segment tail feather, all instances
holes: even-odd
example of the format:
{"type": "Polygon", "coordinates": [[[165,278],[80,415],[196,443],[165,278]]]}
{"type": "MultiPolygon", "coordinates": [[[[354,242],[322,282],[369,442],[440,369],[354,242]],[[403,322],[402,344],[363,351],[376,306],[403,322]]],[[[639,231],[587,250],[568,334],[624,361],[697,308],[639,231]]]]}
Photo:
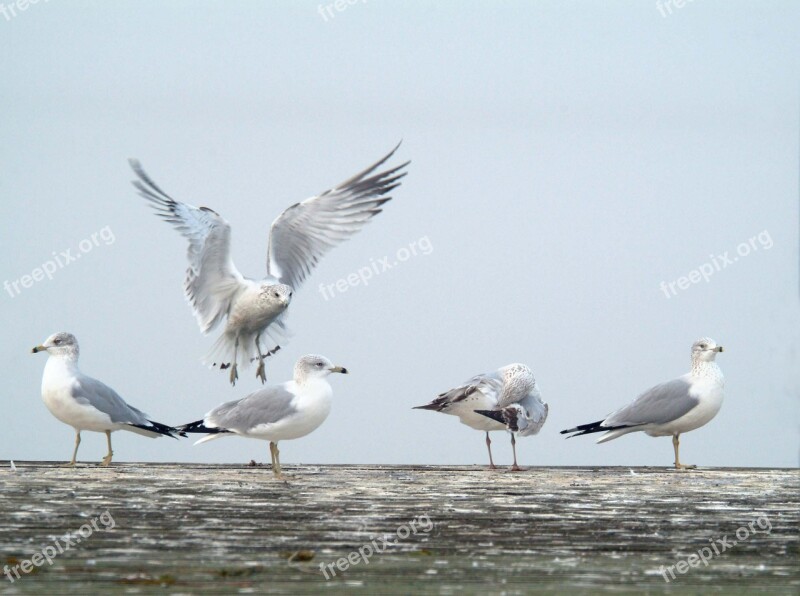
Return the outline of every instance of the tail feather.
{"type": "Polygon", "coordinates": [[[232,432],[226,429],[217,427],[207,427],[203,419],[177,426],[177,430],[184,433],[205,433],[210,434],[227,433],[232,432]]]}
{"type": "MultiPolygon", "coordinates": [[[[238,334],[225,331],[219,336],[203,359],[204,364],[214,367],[218,367],[223,370],[228,368],[235,360],[238,366],[244,369],[259,358],[255,344],[256,333],[247,334],[243,333],[238,334]]],[[[266,358],[276,353],[281,348],[281,344],[288,342],[291,335],[282,315],[274,321],[261,333],[260,342],[261,354],[266,358]]]]}
{"type": "Polygon", "coordinates": [[[417,406],[416,406],[411,409],[419,409],[436,411],[440,411],[442,408],[442,404],[440,404],[433,402],[435,403],[430,403],[425,405],[417,406]]]}
{"type": "Polygon", "coordinates": [[[232,436],[227,430],[218,434],[211,434],[207,435],[196,441],[195,441],[194,445],[197,445],[214,440],[227,436],[232,436]]]}
{"type": "Polygon", "coordinates": [[[254,337],[242,335],[238,336],[238,347],[236,346],[237,340],[236,334],[223,332],[217,339],[203,359],[205,364],[225,370],[235,361],[239,367],[244,368],[248,367],[255,354],[254,343],[254,337]]]}
{"type": "Polygon", "coordinates": [[[188,436],[179,428],[178,428],[162,424],[148,419],[149,425],[131,424],[133,423],[127,425],[133,427],[143,430],[177,439],[178,435],[184,437],[188,436]]]}
{"type": "Polygon", "coordinates": [[[630,425],[606,426],[602,426],[604,420],[600,420],[595,422],[579,425],[573,428],[560,431],[561,434],[575,433],[566,438],[572,438],[578,436],[600,432],[603,432],[630,428],[630,425]]]}

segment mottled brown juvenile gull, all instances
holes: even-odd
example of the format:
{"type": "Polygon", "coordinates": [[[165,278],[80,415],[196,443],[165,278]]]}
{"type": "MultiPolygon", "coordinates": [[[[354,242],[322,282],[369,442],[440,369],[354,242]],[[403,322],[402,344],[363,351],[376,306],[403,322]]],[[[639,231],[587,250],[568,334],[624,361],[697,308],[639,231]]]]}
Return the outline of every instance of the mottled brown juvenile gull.
{"type": "Polygon", "coordinates": [[[465,383],[441,394],[431,403],[414,408],[438,411],[447,414],[458,416],[462,423],[472,428],[486,432],[486,443],[489,455],[491,469],[497,467],[493,464],[489,431],[506,430],[510,431],[514,462],[511,470],[520,470],[517,464],[515,445],[515,435],[526,436],[537,434],[545,422],[549,411],[548,405],[543,402],[532,371],[525,364],[512,364],[491,372],[475,376],[465,383]]]}
{"type": "Polygon", "coordinates": [[[691,347],[691,371],[678,378],[655,386],[643,393],[628,405],[614,412],[602,420],[561,431],[561,434],[574,433],[570,437],[606,431],[596,442],[602,443],[631,432],[641,431],[651,436],[672,436],[676,468],[693,468],[697,466],[680,463],[679,454],[680,435],[703,426],[716,416],[722,405],[724,394],[724,378],[721,370],[715,361],[716,355],[724,350],[712,339],[706,337],[698,340],[691,347]]]}
{"type": "Polygon", "coordinates": [[[33,348],[32,353],[46,351],[49,355],[42,378],[42,398],[47,408],[56,418],[75,429],[76,435],[74,451],[69,465],[74,466],[81,439],[80,434],[83,430],[106,433],[108,452],[101,464],[107,467],[112,461],[111,431],[126,430],[152,438],[164,435],[175,438],[178,431],[174,428],[151,420],[148,415],[128,404],[111,388],[99,381],[82,373],[78,368],[79,350],[77,339],[71,333],[61,332],[50,336],[45,342],[33,348]]]}
{"type": "Polygon", "coordinates": [[[298,360],[294,368],[293,380],[279,385],[266,387],[238,400],[227,402],[208,412],[203,419],[180,426],[179,430],[189,433],[211,433],[194,444],[198,444],[222,437],[235,435],[269,441],[273,472],[276,476],[281,477],[278,442],[303,437],[318,428],[328,416],[331,408],[332,389],[326,378],[332,373],[348,374],[345,368],[333,365],[326,357],[315,355],[305,355],[298,360]]]}
{"type": "Polygon", "coordinates": [[[258,360],[257,377],[266,382],[264,359],[279,349],[289,335],[284,318],[293,294],[325,253],[360,230],[376,215],[382,211],[381,206],[392,198],[387,194],[399,185],[406,172],[401,171],[409,162],[381,172],[375,173],[397,150],[399,144],[391,152],[366,169],[331,189],[289,207],[272,223],[268,243],[266,276],[260,280],[247,279],[236,268],[230,254],[230,225],[218,213],[206,207],[199,208],[174,200],[156,185],[135,159],[130,162],[139,179],[132,182],[141,196],[148,200],[161,216],[189,240],[188,257],[189,263],[184,284],[185,295],[191,305],[201,330],[205,335],[227,317],[224,331],[205,358],[205,363],[230,369],[230,382],[235,385],[239,366],[246,367],[253,360],[258,360]]]}

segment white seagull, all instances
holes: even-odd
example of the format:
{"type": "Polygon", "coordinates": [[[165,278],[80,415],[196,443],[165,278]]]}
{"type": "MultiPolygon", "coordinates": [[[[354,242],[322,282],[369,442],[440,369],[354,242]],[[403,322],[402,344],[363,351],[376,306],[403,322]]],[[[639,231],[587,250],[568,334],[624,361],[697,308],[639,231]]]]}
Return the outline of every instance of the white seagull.
{"type": "Polygon", "coordinates": [[[46,351],[49,356],[44,370],[42,382],[42,398],[49,411],[59,420],[73,427],[77,431],[72,459],[67,465],[74,466],[81,439],[80,434],[83,430],[106,433],[108,453],[102,460],[102,466],[108,466],[112,461],[111,431],[126,430],[152,438],[164,435],[176,438],[177,429],[151,420],[148,415],[128,404],[111,388],[101,382],[82,373],[78,368],[79,350],[77,339],[71,333],[61,332],[50,336],[44,343],[33,348],[32,353],[46,351]]]}
{"type": "Polygon", "coordinates": [[[724,378],[721,370],[715,361],[717,353],[723,352],[723,348],[712,339],[705,337],[694,342],[691,349],[691,371],[675,379],[655,386],[638,396],[633,402],[609,415],[602,420],[561,431],[561,434],[574,433],[570,437],[606,431],[596,442],[602,443],[631,432],[642,431],[652,437],[672,435],[676,468],[693,468],[697,466],[679,463],[679,435],[703,426],[716,416],[722,405],[724,394],[724,378]]]}
{"type": "Polygon", "coordinates": [[[327,377],[332,373],[349,373],[345,368],[333,365],[327,358],[317,355],[305,355],[297,361],[294,368],[293,380],[279,385],[265,387],[241,399],[224,403],[207,413],[204,418],[178,427],[180,431],[188,433],[211,433],[194,444],[198,444],[222,437],[235,435],[269,441],[273,472],[277,477],[282,478],[278,446],[278,441],[296,439],[309,434],[321,425],[330,413],[332,393],[327,377]]]}
{"type": "Polygon", "coordinates": [[[293,294],[325,253],[357,232],[382,210],[381,206],[392,198],[386,194],[401,184],[400,179],[407,174],[401,171],[409,162],[382,172],[373,173],[395,153],[399,144],[390,153],[368,168],[329,190],[289,207],[272,223],[268,242],[266,277],[258,281],[244,277],[234,265],[230,252],[231,225],[216,212],[206,207],[199,208],[174,200],[156,185],[136,160],[129,161],[139,179],[133,182],[140,195],[149,201],[159,214],[189,240],[188,257],[189,263],[183,288],[202,332],[207,333],[227,317],[224,331],[205,358],[206,363],[230,369],[230,382],[235,385],[239,366],[245,367],[256,358],[259,362],[256,376],[266,383],[264,359],[275,352],[289,335],[284,318],[293,294]]]}
{"type": "Polygon", "coordinates": [[[537,434],[545,422],[549,411],[548,405],[542,401],[540,392],[530,368],[523,364],[516,363],[505,366],[495,371],[475,376],[465,383],[442,394],[428,404],[413,408],[438,411],[447,414],[458,416],[462,423],[474,429],[486,432],[486,443],[489,455],[491,469],[495,469],[491,451],[490,431],[507,430],[511,433],[511,441],[514,458],[512,470],[518,471],[515,444],[515,434],[526,436],[537,434]]]}

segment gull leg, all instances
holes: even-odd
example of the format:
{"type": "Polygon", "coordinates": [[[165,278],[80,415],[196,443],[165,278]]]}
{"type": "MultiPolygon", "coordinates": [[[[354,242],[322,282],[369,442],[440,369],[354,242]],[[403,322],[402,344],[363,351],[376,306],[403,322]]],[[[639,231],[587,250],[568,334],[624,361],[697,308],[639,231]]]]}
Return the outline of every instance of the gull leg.
{"type": "Polygon", "coordinates": [[[105,433],[107,438],[108,449],[108,453],[103,459],[101,465],[104,466],[109,466],[111,462],[113,454],[111,443],[111,431],[106,429],[105,433]]]}
{"type": "Polygon", "coordinates": [[[80,431],[76,431],[76,434],[74,450],[71,461],[63,465],[68,467],[72,467],[76,465],[76,458],[78,450],[81,440],[80,435],[80,431]]]}
{"type": "Polygon", "coordinates": [[[511,436],[511,440],[513,455],[513,464],[511,468],[512,471],[521,471],[521,469],[517,463],[516,450],[515,448],[516,442],[514,433],[512,431],[511,436]]]}
{"type": "Polygon", "coordinates": [[[679,447],[680,443],[679,438],[679,434],[675,434],[673,437],[673,444],[675,456],[675,460],[674,464],[676,469],[693,469],[697,467],[696,465],[681,464],[679,460],[679,447]]]}
{"type": "Polygon", "coordinates": [[[273,471],[275,475],[278,479],[284,479],[281,471],[279,457],[279,451],[278,447],[277,442],[270,442],[270,447],[271,453],[273,457],[273,471]]]}
{"type": "Polygon", "coordinates": [[[256,348],[258,354],[259,364],[256,373],[257,378],[261,379],[262,384],[266,382],[265,365],[264,360],[264,356],[261,352],[260,347],[260,332],[255,339],[256,348]]]}
{"type": "Polygon", "coordinates": [[[235,387],[235,383],[238,378],[237,364],[238,360],[238,350],[239,340],[238,335],[235,341],[234,357],[231,364],[230,379],[231,384],[235,387]]]}
{"type": "Polygon", "coordinates": [[[491,450],[491,442],[489,434],[488,430],[486,433],[486,443],[489,455],[490,463],[489,469],[496,469],[496,467],[494,463],[493,462],[491,450]]]}

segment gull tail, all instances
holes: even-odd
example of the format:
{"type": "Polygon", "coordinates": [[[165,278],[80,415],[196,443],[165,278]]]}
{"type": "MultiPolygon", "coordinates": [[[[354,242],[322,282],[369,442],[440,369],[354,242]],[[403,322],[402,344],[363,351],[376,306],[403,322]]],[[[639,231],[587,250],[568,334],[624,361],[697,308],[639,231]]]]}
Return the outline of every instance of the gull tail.
{"type": "MultiPolygon", "coordinates": [[[[226,370],[235,362],[238,368],[245,369],[253,362],[258,361],[258,354],[255,343],[257,334],[253,333],[248,334],[226,331],[219,336],[203,359],[204,363],[212,367],[217,367],[221,370],[226,370]]],[[[274,354],[281,349],[281,343],[287,342],[291,334],[285,323],[284,314],[282,314],[266,327],[260,334],[260,345],[261,353],[265,359],[274,354]]]]}
{"type": "Polygon", "coordinates": [[[441,405],[436,403],[425,404],[427,405],[416,406],[411,409],[419,409],[436,411],[440,411],[441,409],[441,405]]]}
{"type": "Polygon", "coordinates": [[[451,403],[449,393],[443,393],[429,403],[424,405],[414,407],[411,409],[421,409],[441,412],[446,409],[449,404],[451,403]]]}
{"type": "Polygon", "coordinates": [[[195,445],[222,437],[232,433],[229,430],[217,427],[206,427],[204,420],[198,420],[193,422],[178,426],[176,429],[184,433],[208,433],[208,436],[202,438],[194,443],[195,445]]]}
{"type": "Polygon", "coordinates": [[[218,367],[222,370],[228,369],[232,363],[236,363],[238,367],[244,368],[248,367],[252,359],[255,355],[254,342],[254,337],[240,335],[238,336],[234,333],[228,333],[227,331],[222,333],[214,343],[209,351],[203,359],[204,363],[213,367],[218,367]],[[238,340],[238,348],[236,345],[238,340]]]}
{"type": "Polygon", "coordinates": [[[604,420],[598,421],[577,426],[573,428],[560,431],[560,434],[574,433],[567,437],[568,438],[600,432],[607,432],[607,434],[598,439],[598,443],[605,442],[632,431],[635,430],[635,426],[628,425],[608,426],[602,426],[604,420]]]}
{"type": "MultiPolygon", "coordinates": [[[[138,430],[147,431],[147,436],[150,436],[154,438],[160,435],[168,436],[176,439],[180,436],[185,437],[187,436],[181,429],[156,422],[148,419],[149,425],[131,424],[133,423],[127,425],[138,430]]],[[[142,435],[146,433],[138,433],[142,435]]],[[[132,432],[139,432],[135,430],[132,432]]]]}

